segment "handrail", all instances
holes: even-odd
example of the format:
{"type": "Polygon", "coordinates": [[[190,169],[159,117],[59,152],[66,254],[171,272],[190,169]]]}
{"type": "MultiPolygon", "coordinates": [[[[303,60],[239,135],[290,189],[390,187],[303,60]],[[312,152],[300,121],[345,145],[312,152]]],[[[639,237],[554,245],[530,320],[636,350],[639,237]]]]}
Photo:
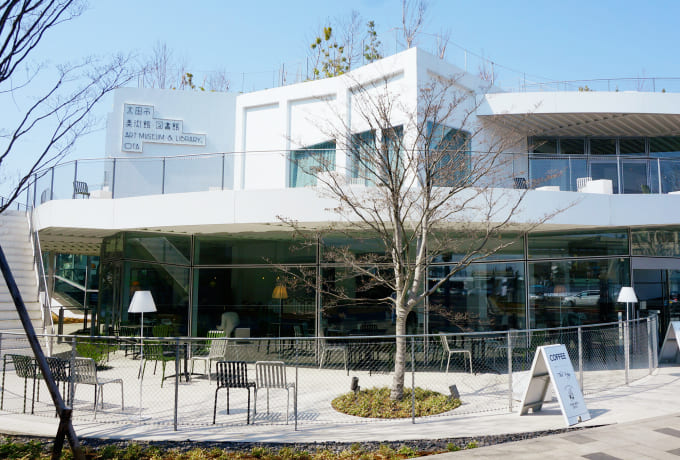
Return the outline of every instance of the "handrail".
{"type": "MultiPolygon", "coordinates": [[[[38,297],[41,305],[41,309],[43,328],[43,334],[47,334],[49,329],[49,334],[54,334],[54,325],[52,316],[50,295],[48,287],[47,277],[45,273],[42,258],[42,251],[38,231],[33,227],[32,211],[27,213],[27,217],[29,221],[29,232],[33,247],[34,263],[38,272],[39,293],[38,297]],[[40,294],[42,291],[43,295],[40,294]]],[[[47,357],[52,355],[52,340],[48,340],[46,336],[47,357]]]]}

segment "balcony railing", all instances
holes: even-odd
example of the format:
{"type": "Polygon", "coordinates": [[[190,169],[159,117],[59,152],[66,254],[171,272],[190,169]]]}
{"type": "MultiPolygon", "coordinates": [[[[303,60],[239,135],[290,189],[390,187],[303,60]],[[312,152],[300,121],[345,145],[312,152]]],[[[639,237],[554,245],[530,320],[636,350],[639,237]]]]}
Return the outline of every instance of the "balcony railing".
{"type": "MultiPolygon", "coordinates": [[[[30,209],[51,200],[83,198],[77,193],[73,182],[86,182],[90,198],[120,198],[151,195],[206,191],[233,190],[236,174],[243,174],[245,187],[249,189],[271,188],[272,171],[281,170],[283,185],[288,161],[286,152],[256,152],[247,154],[237,153],[224,153],[169,157],[90,159],[67,162],[36,173],[17,203],[30,209]]],[[[579,192],[586,181],[610,181],[612,194],[671,193],[680,190],[680,157],[614,156],[509,153],[503,163],[509,174],[504,174],[506,182],[493,184],[497,187],[544,189],[579,192]]],[[[351,184],[356,185],[361,181],[350,179],[351,184]]]]}

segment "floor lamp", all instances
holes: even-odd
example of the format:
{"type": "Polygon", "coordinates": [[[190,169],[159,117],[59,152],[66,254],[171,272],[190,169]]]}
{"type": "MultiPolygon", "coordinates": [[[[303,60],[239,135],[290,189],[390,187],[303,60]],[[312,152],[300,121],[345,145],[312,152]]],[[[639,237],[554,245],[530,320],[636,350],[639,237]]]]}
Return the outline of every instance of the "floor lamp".
{"type": "Polygon", "coordinates": [[[127,313],[141,313],[140,324],[140,373],[139,378],[140,382],[139,395],[139,418],[142,419],[142,395],[143,367],[144,363],[143,340],[144,335],[143,328],[144,324],[143,319],[144,312],[156,312],[156,306],[150,291],[137,291],[134,294],[127,313]]]}
{"type": "Polygon", "coordinates": [[[638,299],[633,288],[631,287],[622,287],[617,298],[617,302],[626,304],[626,321],[628,322],[630,320],[629,303],[637,303],[638,299]]]}
{"type": "Polygon", "coordinates": [[[277,284],[274,289],[272,295],[272,299],[279,299],[279,319],[278,336],[280,341],[281,334],[282,312],[282,308],[283,300],[288,298],[287,290],[284,284],[277,280],[277,284]]]}

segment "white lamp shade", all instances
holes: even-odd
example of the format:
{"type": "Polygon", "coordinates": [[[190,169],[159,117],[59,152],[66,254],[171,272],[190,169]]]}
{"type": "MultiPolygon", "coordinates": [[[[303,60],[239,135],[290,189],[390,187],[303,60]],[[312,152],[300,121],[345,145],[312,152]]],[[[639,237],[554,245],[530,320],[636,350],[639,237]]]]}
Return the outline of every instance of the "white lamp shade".
{"type": "Polygon", "coordinates": [[[134,293],[134,294],[128,310],[129,313],[133,313],[156,312],[157,310],[152,295],[150,291],[138,291],[134,293]]]}
{"type": "Polygon", "coordinates": [[[619,293],[618,297],[617,302],[622,303],[637,303],[638,299],[633,288],[631,287],[622,287],[619,293]]]}

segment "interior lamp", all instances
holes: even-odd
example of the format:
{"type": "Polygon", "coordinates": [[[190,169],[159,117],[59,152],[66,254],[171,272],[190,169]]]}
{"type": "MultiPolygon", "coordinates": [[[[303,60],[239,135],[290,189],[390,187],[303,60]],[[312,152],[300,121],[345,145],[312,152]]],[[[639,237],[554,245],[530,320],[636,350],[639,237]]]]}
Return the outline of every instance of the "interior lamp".
{"type": "Polygon", "coordinates": [[[638,299],[633,288],[631,287],[622,287],[617,298],[617,302],[622,303],[626,303],[626,319],[628,322],[630,318],[629,311],[629,303],[637,303],[638,299]]]}
{"type": "Polygon", "coordinates": [[[282,306],[283,300],[288,298],[287,290],[285,286],[277,276],[277,283],[273,291],[272,296],[273,299],[279,299],[279,319],[278,336],[281,337],[282,310],[282,306]]]}

